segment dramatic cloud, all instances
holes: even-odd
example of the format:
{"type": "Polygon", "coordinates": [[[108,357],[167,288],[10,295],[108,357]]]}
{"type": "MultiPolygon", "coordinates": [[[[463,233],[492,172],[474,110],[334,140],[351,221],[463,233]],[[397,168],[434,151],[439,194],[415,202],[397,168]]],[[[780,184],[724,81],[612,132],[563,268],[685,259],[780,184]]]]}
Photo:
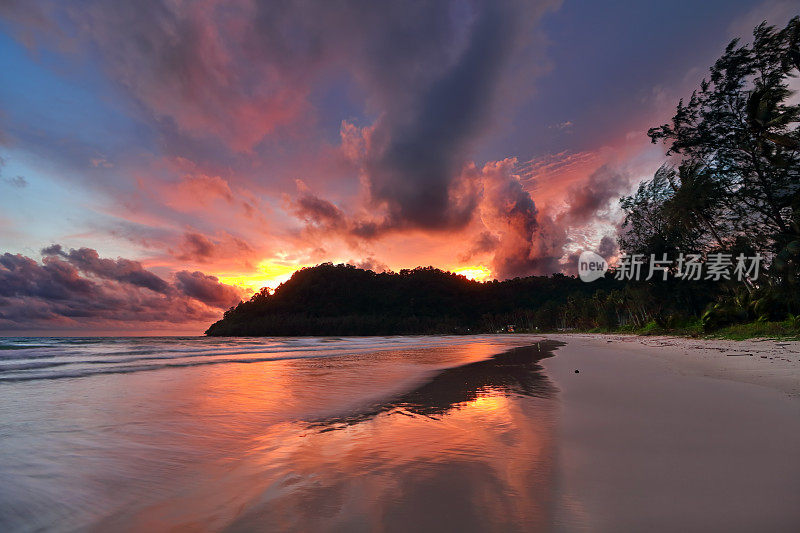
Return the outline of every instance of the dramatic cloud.
{"type": "MultiPolygon", "coordinates": [[[[529,163],[520,167],[514,158],[488,163],[481,169],[472,168],[465,174],[481,184],[480,212],[482,225],[488,230],[480,232],[463,260],[482,254],[492,254],[491,264],[494,274],[501,278],[558,272],[569,268],[571,263],[566,255],[568,246],[574,244],[569,231],[574,228],[585,228],[588,224],[605,220],[611,222],[617,215],[610,206],[631,185],[629,175],[604,164],[584,178],[579,178],[575,184],[565,186],[561,194],[538,207],[532,195],[523,183],[526,175],[530,179],[532,167],[538,166],[541,172],[543,167],[558,165],[576,165],[576,158],[568,157],[566,163],[548,162],[536,165],[529,163]]],[[[604,236],[598,245],[610,256],[614,255],[615,240],[610,236],[604,236]]]]}
{"type": "Polygon", "coordinates": [[[578,250],[593,249],[615,256],[614,234],[620,215],[615,200],[660,165],[664,151],[649,144],[644,132],[667,119],[679,97],[691,92],[730,35],[723,29],[741,15],[749,0],[718,1],[632,13],[626,4],[576,5],[555,0],[412,0],[408,2],[275,2],[256,0],[144,1],[135,3],[45,0],[0,2],[0,53],[18,77],[2,83],[0,209],[4,251],[21,252],[57,240],[75,248],[48,247],[43,262],[17,255],[1,273],[8,286],[3,316],[46,316],[75,321],[83,304],[88,320],[112,312],[112,301],[127,318],[163,314],[177,321],[222,309],[235,298],[219,279],[249,287],[272,283],[298,266],[333,261],[394,270],[422,265],[489,270],[498,278],[572,270],[567,260],[578,250]],[[712,13],[722,21],[714,28],[688,27],[686,19],[712,13]],[[99,245],[144,262],[100,257],[99,245]],[[645,40],[637,33],[641,27],[653,28],[645,40]]]}
{"type": "Polygon", "coordinates": [[[6,253],[0,256],[0,330],[51,328],[73,328],[83,325],[108,328],[126,329],[146,323],[165,323],[179,324],[213,320],[221,311],[238,302],[242,295],[237,289],[219,282],[216,277],[197,272],[178,272],[172,284],[142,267],[140,263],[125,259],[101,259],[95,250],[84,248],[67,252],[59,245],[53,245],[43,250],[44,259],[42,263],[21,255],[6,253]]]}
{"type": "Polygon", "coordinates": [[[603,257],[608,261],[615,257],[619,252],[619,247],[616,241],[616,239],[607,235],[602,237],[598,248],[597,253],[603,257]]]}
{"type": "MultiPolygon", "coordinates": [[[[382,225],[389,229],[399,227],[442,228],[463,227],[473,214],[477,199],[452,188],[479,140],[494,123],[494,115],[509,110],[497,105],[513,80],[544,68],[537,24],[543,13],[558,4],[555,0],[534,2],[519,0],[453,2],[425,1],[397,4],[354,1],[330,3],[216,2],[178,3],[149,0],[134,6],[88,1],[66,7],[45,1],[32,18],[19,5],[8,16],[26,21],[43,20],[59,29],[39,36],[44,41],[57,35],[97,52],[110,76],[145,109],[164,136],[182,135],[197,139],[218,138],[236,152],[249,152],[278,127],[302,127],[314,86],[334,69],[344,69],[365,94],[368,113],[378,117],[369,127],[371,142],[360,150],[360,165],[373,206],[386,210],[382,225]]],[[[217,178],[185,184],[187,191],[199,184],[229,199],[230,189],[217,178]]],[[[186,142],[173,140],[171,146],[190,146],[186,142]]],[[[352,155],[356,147],[345,145],[343,151],[352,155]]]]}
{"type": "Polygon", "coordinates": [[[239,301],[241,294],[234,287],[226,285],[220,283],[217,277],[204,274],[198,271],[192,272],[183,271],[176,273],[176,279],[175,286],[179,289],[182,294],[200,301],[211,307],[220,308],[227,308],[239,301]]]}
{"type": "Polygon", "coordinates": [[[536,251],[537,235],[539,231],[538,212],[535,202],[513,173],[517,160],[508,159],[503,161],[489,163],[480,170],[479,177],[483,185],[483,201],[481,205],[481,219],[486,226],[500,235],[493,261],[493,271],[501,277],[515,277],[524,272],[529,273],[536,268],[540,260],[536,251]]]}
{"type": "Polygon", "coordinates": [[[409,228],[418,228],[439,230],[461,228],[468,224],[478,205],[480,191],[459,178],[469,163],[476,141],[493,125],[498,99],[510,77],[509,66],[519,53],[527,53],[528,69],[535,68],[537,60],[528,47],[538,18],[547,7],[545,3],[496,2],[474,5],[469,23],[460,28],[453,24],[451,14],[436,11],[429,19],[434,28],[420,27],[419,44],[406,51],[387,51],[379,66],[369,65],[376,96],[381,103],[379,120],[368,127],[359,129],[345,122],[341,131],[343,152],[358,164],[372,209],[384,210],[384,216],[375,227],[376,232],[409,228]],[[389,84],[385,82],[401,76],[416,83],[389,84]]]}
{"type": "Polygon", "coordinates": [[[569,188],[566,199],[567,211],[562,218],[573,225],[584,224],[592,220],[596,220],[599,213],[608,208],[609,202],[618,200],[630,187],[630,176],[611,168],[607,165],[603,165],[589,175],[587,179],[569,188]]]}
{"type": "Polygon", "coordinates": [[[453,202],[451,185],[466,163],[471,144],[487,124],[497,88],[497,80],[505,65],[517,34],[517,26],[520,14],[508,5],[488,4],[477,14],[463,51],[448,69],[444,69],[426,90],[416,95],[416,101],[407,107],[390,106],[371,135],[371,151],[365,156],[365,166],[373,202],[387,204],[391,221],[429,228],[465,225],[478,201],[473,197],[456,198],[461,202],[453,202]]]}
{"type": "MultiPolygon", "coordinates": [[[[531,162],[520,166],[515,158],[489,162],[480,168],[470,163],[451,183],[451,188],[469,192],[470,208],[479,216],[463,228],[451,228],[444,238],[456,232],[467,237],[466,243],[459,255],[460,262],[489,259],[493,275],[503,278],[558,272],[569,268],[570,262],[568,247],[572,245],[597,245],[599,241],[575,243],[570,233],[574,229],[604,220],[613,226],[618,213],[611,206],[630,185],[629,175],[608,165],[592,166],[594,158],[583,155],[578,157],[566,156],[559,162],[549,162],[544,165],[531,162]],[[559,195],[547,197],[547,202],[539,206],[523,180],[532,178],[531,167],[539,167],[541,175],[546,175],[545,166],[574,166],[576,178],[563,184],[559,195]]],[[[298,195],[288,202],[293,213],[306,223],[306,238],[338,236],[348,239],[376,239],[390,228],[386,221],[376,221],[368,215],[350,215],[339,207],[315,194],[303,182],[298,182],[298,195]]],[[[606,235],[602,245],[608,250],[614,238],[606,235]]]]}
{"type": "Polygon", "coordinates": [[[348,224],[346,216],[342,210],[329,201],[321,198],[313,193],[301,180],[297,180],[298,195],[293,199],[288,199],[290,209],[296,217],[304,221],[308,225],[330,231],[342,229],[348,224]]]}
{"type": "Polygon", "coordinates": [[[497,247],[501,240],[494,234],[488,231],[482,231],[474,240],[472,245],[468,251],[461,256],[461,262],[468,262],[473,256],[493,252],[497,247]]]}
{"type": "Polygon", "coordinates": [[[200,262],[206,262],[215,254],[216,246],[207,236],[194,232],[188,232],[184,234],[180,249],[176,256],[179,260],[192,260],[200,262]]]}
{"type": "Polygon", "coordinates": [[[215,259],[228,255],[245,258],[253,255],[254,250],[247,242],[238,237],[223,233],[213,238],[195,231],[188,231],[183,234],[181,241],[177,250],[171,250],[172,255],[179,260],[200,263],[207,263],[215,259]]]}
{"type": "MultiPolygon", "coordinates": [[[[454,163],[451,149],[474,137],[491,105],[500,72],[507,66],[511,54],[527,46],[530,32],[543,12],[557,4],[553,1],[527,2],[519,0],[452,3],[431,0],[394,4],[358,1],[280,4],[240,0],[231,2],[206,1],[189,3],[154,0],[121,5],[89,0],[67,4],[46,1],[33,6],[14,2],[4,7],[4,15],[27,30],[50,30],[37,34],[41,43],[54,38],[61,44],[90,46],[114,80],[169,129],[200,138],[211,136],[223,139],[235,151],[249,151],[276,128],[290,125],[307,112],[314,83],[334,69],[346,68],[369,92],[370,103],[383,115],[380,136],[386,144],[375,162],[403,171],[412,171],[396,158],[423,150],[436,159],[421,167],[432,177],[454,163]]],[[[413,176],[409,179],[426,180],[426,176],[413,176]]]]}
{"type": "Polygon", "coordinates": [[[63,251],[61,245],[55,244],[42,250],[42,254],[47,258],[56,256],[63,258],[82,273],[92,275],[103,279],[125,283],[138,287],[146,288],[158,293],[167,294],[170,287],[168,283],[154,274],[144,269],[139,262],[121,258],[116,260],[100,258],[95,250],[87,248],[73,249],[68,252],[63,251]]]}

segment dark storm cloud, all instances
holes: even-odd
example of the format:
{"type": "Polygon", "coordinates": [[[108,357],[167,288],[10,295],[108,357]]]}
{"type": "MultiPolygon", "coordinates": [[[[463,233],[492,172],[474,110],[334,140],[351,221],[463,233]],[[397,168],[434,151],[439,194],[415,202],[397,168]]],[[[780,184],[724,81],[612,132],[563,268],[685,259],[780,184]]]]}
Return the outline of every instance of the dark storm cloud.
{"type": "Polygon", "coordinates": [[[501,278],[509,278],[533,275],[545,275],[561,271],[563,267],[561,260],[564,253],[564,246],[569,242],[565,228],[557,224],[548,215],[539,215],[537,219],[536,230],[533,234],[524,233],[520,224],[513,225],[514,232],[504,237],[494,256],[492,264],[493,271],[501,278]]]}
{"type": "Polygon", "coordinates": [[[519,54],[526,57],[524,70],[536,70],[539,52],[531,47],[540,15],[557,2],[512,0],[447,2],[424,0],[400,3],[381,3],[356,0],[332,3],[230,2],[223,7],[212,4],[175,4],[150,0],[143,5],[117,5],[89,2],[65,11],[85,32],[82,37],[97,45],[112,76],[158,119],[156,123],[166,137],[183,136],[201,139],[214,135],[235,151],[251,151],[266,135],[287,124],[302,122],[309,104],[307,98],[318,81],[332,72],[345,70],[364,93],[367,114],[378,117],[371,128],[371,141],[360,162],[373,206],[387,210],[381,223],[357,228],[362,235],[401,228],[447,229],[466,225],[479,202],[475,190],[458,190],[457,181],[478,140],[492,127],[502,90],[516,74],[510,67],[519,54]]]}
{"type": "Polygon", "coordinates": [[[14,297],[19,296],[30,296],[50,300],[65,300],[76,296],[87,297],[96,295],[97,287],[93,282],[81,277],[74,267],[64,262],[57,260],[49,261],[42,265],[27,257],[17,254],[4,253],[0,258],[0,296],[14,297]]]}
{"type": "Polygon", "coordinates": [[[329,201],[319,197],[306,188],[301,186],[301,192],[295,199],[291,201],[291,210],[297,217],[312,225],[332,230],[339,228],[347,223],[346,217],[342,210],[329,201]]]}
{"type": "Polygon", "coordinates": [[[559,260],[563,253],[563,246],[567,242],[565,230],[556,224],[550,216],[540,212],[530,192],[526,190],[514,172],[517,160],[507,159],[487,164],[480,172],[480,179],[483,185],[483,202],[481,208],[481,217],[485,224],[497,234],[497,243],[493,249],[492,270],[499,278],[510,278],[535,274],[546,274],[560,270],[559,260]]]}
{"type": "Polygon", "coordinates": [[[193,272],[181,271],[176,274],[176,280],[175,285],[184,295],[198,300],[212,307],[221,308],[227,308],[237,303],[240,299],[240,293],[234,287],[226,285],[220,283],[217,277],[205,274],[198,271],[193,272]]]}
{"type": "Polygon", "coordinates": [[[356,63],[357,76],[366,87],[379,118],[370,127],[360,130],[364,137],[359,144],[345,139],[347,147],[363,145],[359,154],[348,153],[361,167],[373,209],[385,209],[385,217],[362,228],[356,235],[374,236],[383,232],[407,228],[442,229],[461,228],[469,222],[480,200],[480,189],[463,182],[461,175],[473,155],[475,143],[495,125],[495,116],[505,110],[500,97],[515,75],[510,67],[520,55],[528,58],[522,71],[537,69],[537,51],[530,46],[538,19],[550,3],[502,1],[453,3],[415,2],[408,13],[354,13],[354,21],[361,27],[379,26],[383,31],[362,33],[356,27],[355,34],[366,52],[356,52],[362,59],[356,63]]]}
{"type": "MultiPolygon", "coordinates": [[[[603,164],[578,184],[569,188],[564,199],[566,207],[563,211],[538,213],[528,192],[520,187],[511,195],[507,192],[494,202],[508,207],[506,215],[509,219],[509,228],[495,254],[493,267],[500,276],[508,277],[557,272],[571,268],[577,260],[576,254],[564,258],[565,247],[572,242],[568,230],[575,227],[584,227],[587,223],[609,217],[608,211],[611,201],[617,199],[629,187],[630,177],[625,173],[603,164]],[[520,210],[517,205],[530,206],[520,210]]],[[[616,242],[611,236],[604,236],[600,242],[600,255],[609,258],[616,254],[616,242]]]]}
{"type": "Polygon", "coordinates": [[[166,294],[171,287],[168,283],[154,274],[144,269],[140,262],[120,258],[115,260],[100,258],[95,250],[88,248],[73,249],[68,252],[64,252],[60,245],[55,244],[42,250],[42,254],[46,256],[58,256],[64,259],[83,273],[90,274],[101,278],[130,284],[139,287],[147,288],[155,292],[166,294]]]}
{"type": "Polygon", "coordinates": [[[496,235],[488,231],[482,231],[474,241],[470,249],[459,258],[463,262],[468,262],[474,255],[489,253],[494,251],[500,243],[500,238],[496,235]]]}
{"type": "MultiPolygon", "coordinates": [[[[285,129],[319,140],[320,133],[308,132],[322,119],[341,121],[353,113],[337,114],[336,106],[313,109],[318,93],[343,80],[363,104],[355,112],[362,139],[360,153],[348,155],[359,171],[366,204],[357,206],[359,215],[350,215],[325,198],[307,194],[294,200],[292,213],[317,230],[328,230],[352,239],[376,239],[388,232],[419,230],[454,231],[468,226],[482,201],[481,184],[462,177],[480,142],[511,109],[511,102],[529,97],[528,78],[544,69],[539,18],[560,2],[556,0],[414,0],[394,3],[347,0],[339,2],[277,2],[238,0],[223,3],[147,0],[134,4],[86,0],[65,4],[46,0],[35,6],[20,4],[5,15],[29,30],[36,25],[38,41],[91,51],[108,77],[139,106],[139,115],[159,133],[158,145],[166,148],[171,156],[212,163],[215,168],[235,167],[241,156],[249,163],[269,154],[270,136],[285,129]]],[[[191,231],[174,254],[177,259],[204,262],[221,255],[213,238],[191,231]]],[[[308,152],[320,147],[303,147],[308,152]]]]}
{"type": "Polygon", "coordinates": [[[371,192],[374,200],[388,202],[391,218],[401,224],[430,228],[465,225],[477,204],[477,198],[467,198],[460,205],[452,203],[451,186],[466,163],[473,143],[489,124],[490,114],[502,72],[517,34],[518,6],[507,4],[486,4],[478,11],[465,49],[450,68],[443,70],[441,76],[413,97],[413,102],[407,107],[390,107],[378,123],[372,139],[375,152],[367,155],[366,167],[371,180],[371,192]]]}
{"type": "Polygon", "coordinates": [[[74,326],[82,324],[128,326],[132,322],[167,322],[177,324],[200,320],[210,320],[217,316],[219,311],[237,303],[241,294],[233,287],[219,283],[218,278],[198,272],[178,272],[174,283],[170,283],[143,268],[141,264],[133,260],[100,258],[95,250],[84,248],[67,252],[57,243],[43,250],[44,258],[42,263],[21,255],[6,253],[0,256],[0,329],[9,330],[19,327],[34,329],[38,327],[74,326]]]}
{"type": "MultiPolygon", "coordinates": [[[[513,241],[525,249],[501,249],[502,272],[521,272],[535,262],[533,239],[537,231],[537,209],[534,201],[515,176],[506,171],[487,185],[486,178],[469,171],[475,143],[493,124],[499,98],[509,78],[509,66],[517,54],[531,51],[526,48],[538,17],[546,6],[507,1],[469,4],[468,15],[455,24],[452,11],[439,11],[440,4],[417,20],[436,21],[422,26],[409,25],[402,16],[381,23],[404,36],[402,42],[424,43],[407,48],[394,46],[386,48],[379,39],[373,43],[368,35],[367,59],[359,64],[366,85],[371,88],[380,116],[372,126],[359,129],[347,124],[342,127],[343,145],[348,156],[359,165],[367,189],[370,211],[381,214],[371,217],[350,217],[330,202],[303,190],[292,204],[294,214],[311,226],[365,239],[375,239],[387,232],[414,229],[457,230],[466,227],[482,203],[494,204],[489,209],[514,236],[513,241]],[[412,27],[421,32],[418,39],[413,39],[412,27]]],[[[488,233],[479,247],[485,249],[498,247],[497,238],[488,233]]]]}
{"type": "Polygon", "coordinates": [[[631,179],[628,175],[607,165],[603,165],[590,174],[587,179],[569,189],[567,196],[568,211],[564,217],[565,221],[574,224],[580,224],[597,218],[599,212],[607,208],[610,201],[619,199],[622,194],[628,190],[631,179]]]}
{"type": "Polygon", "coordinates": [[[598,254],[608,260],[612,257],[616,256],[619,252],[619,248],[616,239],[611,236],[606,235],[602,237],[597,252],[598,254]]]}
{"type": "MultiPolygon", "coordinates": [[[[568,230],[606,217],[611,201],[617,198],[628,186],[630,179],[626,173],[605,165],[592,172],[578,184],[568,188],[564,200],[565,208],[554,210],[539,210],[533,198],[514,174],[516,161],[510,159],[488,164],[480,171],[480,180],[483,185],[483,203],[481,209],[481,217],[497,238],[493,251],[492,269],[498,277],[511,277],[558,272],[570,267],[577,258],[565,257],[565,248],[572,243],[568,230]]],[[[604,237],[599,244],[608,258],[614,255],[616,245],[612,237],[604,237]]],[[[481,253],[476,245],[473,253],[481,253]]]]}

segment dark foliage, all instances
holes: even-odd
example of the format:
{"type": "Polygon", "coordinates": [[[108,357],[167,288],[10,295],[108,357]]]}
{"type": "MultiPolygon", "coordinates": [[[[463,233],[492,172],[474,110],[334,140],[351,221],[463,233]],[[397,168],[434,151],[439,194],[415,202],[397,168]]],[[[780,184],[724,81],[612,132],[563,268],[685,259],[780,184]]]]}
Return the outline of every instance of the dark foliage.
{"type": "MultiPolygon", "coordinates": [[[[734,39],[711,68],[710,75],[686,102],[680,101],[672,121],[647,132],[653,142],[664,142],[668,154],[677,159],[676,167],[663,166],[631,196],[621,199],[626,216],[619,242],[621,251],[632,253],[676,256],[680,252],[705,255],[718,252],[752,256],[757,252],[764,256],[767,267],[759,278],[740,283],[719,283],[700,288],[702,300],[711,297],[714,301],[702,315],[702,325],[707,330],[747,320],[777,320],[800,312],[800,108],[789,89],[789,80],[800,72],[800,18],[795,17],[781,30],[763,23],[754,29],[752,44],[742,45],[734,39]]],[[[695,295],[677,289],[666,297],[687,300],[695,295]]],[[[651,297],[669,284],[653,284],[644,291],[651,297]]],[[[697,316],[693,307],[683,312],[683,316],[697,316]]]]}
{"type": "Polygon", "coordinates": [[[428,267],[391,273],[377,273],[347,265],[335,265],[328,263],[298,271],[272,294],[264,290],[226,312],[223,319],[212,325],[206,334],[223,336],[234,335],[250,336],[273,335],[376,335],[491,332],[504,331],[511,325],[517,330],[551,329],[564,326],[565,306],[571,301],[589,299],[599,289],[611,290],[619,284],[612,280],[600,280],[590,285],[575,278],[557,274],[550,277],[530,277],[482,283],[469,280],[463,276],[428,267]]]}

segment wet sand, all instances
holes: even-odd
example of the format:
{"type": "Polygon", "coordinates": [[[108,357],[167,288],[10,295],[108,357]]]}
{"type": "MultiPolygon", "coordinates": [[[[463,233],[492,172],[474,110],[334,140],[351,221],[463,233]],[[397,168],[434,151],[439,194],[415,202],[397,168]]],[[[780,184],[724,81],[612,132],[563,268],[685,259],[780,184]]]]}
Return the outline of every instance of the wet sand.
{"type": "Polygon", "coordinates": [[[679,339],[586,335],[496,335],[460,337],[314,338],[280,339],[110,339],[9,341],[0,365],[0,531],[60,531],[614,531],[800,531],[800,398],[795,395],[798,368],[795,345],[724,343],[679,339]]]}
{"type": "Polygon", "coordinates": [[[81,341],[77,348],[67,341],[28,340],[35,347],[6,350],[9,379],[0,382],[0,531],[547,531],[553,522],[556,457],[557,392],[538,362],[563,344],[525,335],[452,337],[256,339],[122,339],[81,341]]]}
{"type": "Polygon", "coordinates": [[[550,335],[549,337],[582,341],[588,346],[612,345],[616,349],[626,353],[645,353],[665,361],[671,369],[682,374],[699,375],[754,384],[780,390],[792,396],[800,396],[800,341],[782,341],[770,339],[753,339],[742,341],[685,338],[664,336],[606,335],[595,334],[550,335]]]}
{"type": "Polygon", "coordinates": [[[800,399],[796,395],[798,384],[797,343],[701,341],[688,339],[579,335],[548,336],[568,343],[542,365],[560,391],[558,482],[559,502],[553,529],[557,531],[800,531],[800,399]]]}

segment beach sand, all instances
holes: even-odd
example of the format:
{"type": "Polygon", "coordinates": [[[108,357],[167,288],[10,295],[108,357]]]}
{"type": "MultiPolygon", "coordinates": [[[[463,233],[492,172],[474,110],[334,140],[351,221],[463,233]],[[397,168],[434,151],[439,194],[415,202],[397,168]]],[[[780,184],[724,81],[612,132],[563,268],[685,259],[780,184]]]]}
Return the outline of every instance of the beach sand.
{"type": "Polygon", "coordinates": [[[560,390],[558,503],[555,530],[565,531],[800,531],[800,342],[699,340],[678,338],[601,335],[547,335],[568,343],[542,365],[560,390]]]}
{"type": "Polygon", "coordinates": [[[33,339],[8,341],[0,379],[0,531],[383,531],[800,532],[800,413],[798,343],[708,341],[676,338],[588,335],[517,335],[473,336],[250,339],[163,338],[103,339],[33,339]]]}
{"type": "Polygon", "coordinates": [[[783,341],[771,339],[755,339],[740,341],[708,339],[698,339],[664,336],[607,335],[597,334],[576,334],[572,335],[548,335],[548,338],[577,342],[591,350],[606,345],[626,353],[639,353],[657,358],[665,362],[671,370],[682,374],[702,376],[758,385],[776,389],[794,397],[800,397],[800,341],[783,341]]]}

